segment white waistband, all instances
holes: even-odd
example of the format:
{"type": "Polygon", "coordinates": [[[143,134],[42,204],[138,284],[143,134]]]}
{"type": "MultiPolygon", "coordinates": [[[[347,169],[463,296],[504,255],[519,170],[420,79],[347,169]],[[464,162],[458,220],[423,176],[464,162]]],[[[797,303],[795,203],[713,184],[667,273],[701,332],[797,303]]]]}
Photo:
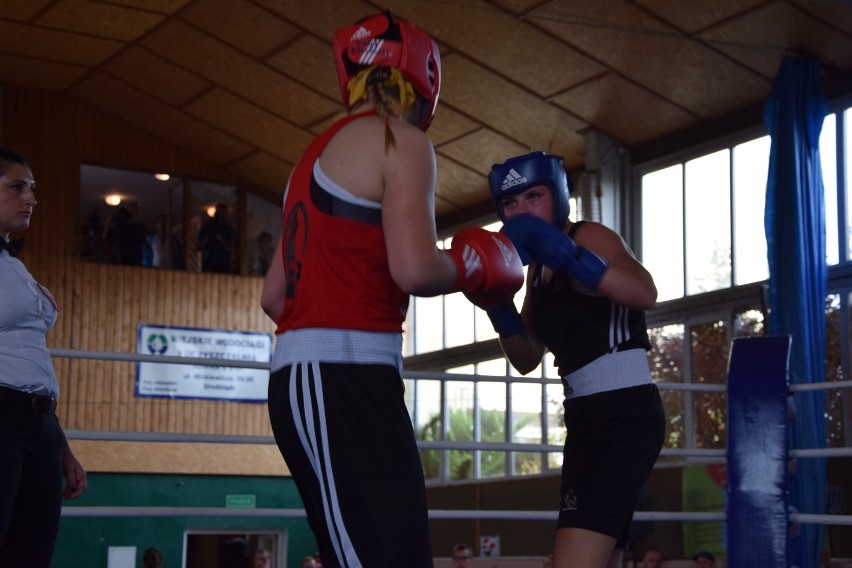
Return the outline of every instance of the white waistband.
{"type": "Polygon", "coordinates": [[[309,328],[288,331],[277,336],[270,369],[274,372],[287,365],[303,362],[375,364],[383,364],[395,366],[402,375],[402,335],[395,332],[378,332],[359,330],[349,330],[318,328],[309,328]]]}
{"type": "Polygon", "coordinates": [[[646,352],[641,349],[632,349],[625,351],[607,354],[598,358],[574,372],[562,377],[565,394],[565,398],[574,398],[609,391],[652,383],[653,381],[649,372],[646,352]]]}

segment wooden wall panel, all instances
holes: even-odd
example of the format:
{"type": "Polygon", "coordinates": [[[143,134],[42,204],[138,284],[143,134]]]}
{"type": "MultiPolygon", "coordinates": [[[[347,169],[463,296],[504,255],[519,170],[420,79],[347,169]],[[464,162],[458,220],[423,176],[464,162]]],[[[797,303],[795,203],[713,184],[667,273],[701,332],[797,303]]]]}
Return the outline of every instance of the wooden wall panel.
{"type": "Polygon", "coordinates": [[[177,474],[199,474],[279,476],[289,475],[289,471],[275,444],[256,444],[252,445],[209,443],[126,442],[121,444],[120,451],[116,451],[116,443],[97,441],[77,441],[74,448],[75,454],[84,464],[97,464],[97,471],[120,473],[131,471],[138,473],[177,474]]]}
{"type": "MultiPolygon", "coordinates": [[[[48,345],[53,348],[129,353],[136,352],[137,325],[141,323],[271,333],[275,328],[259,308],[261,278],[210,274],[110,265],[83,261],[77,256],[79,181],[81,163],[146,171],[162,170],[239,185],[239,181],[173,146],[62,94],[4,86],[0,142],[21,152],[30,160],[36,181],[38,202],[30,229],[24,235],[28,244],[21,257],[35,277],[52,291],[60,306],[59,320],[48,336],[48,345]]],[[[58,413],[66,429],[263,436],[271,436],[266,405],[219,401],[136,398],[135,393],[135,363],[58,358],[54,360],[62,391],[58,413]]],[[[97,464],[87,464],[95,472],[97,464]]]]}
{"type": "MultiPolygon", "coordinates": [[[[244,331],[272,332],[272,326],[258,305],[260,278],[191,273],[93,263],[62,255],[23,253],[22,259],[36,277],[50,288],[60,304],[60,322],[49,335],[48,344],[54,348],[125,353],[136,353],[137,324],[148,324],[244,331]]],[[[135,363],[97,360],[56,358],[56,367],[62,390],[60,410],[66,428],[90,430],[271,436],[265,404],[252,403],[136,398],[135,393],[135,363]]]]}

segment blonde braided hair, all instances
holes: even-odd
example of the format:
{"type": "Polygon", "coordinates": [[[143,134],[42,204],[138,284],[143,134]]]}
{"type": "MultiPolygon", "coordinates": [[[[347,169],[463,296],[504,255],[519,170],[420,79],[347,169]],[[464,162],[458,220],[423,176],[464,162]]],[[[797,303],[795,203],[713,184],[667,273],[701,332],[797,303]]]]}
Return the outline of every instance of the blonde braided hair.
{"type": "Polygon", "coordinates": [[[378,115],[385,124],[385,152],[395,146],[396,141],[389,124],[390,116],[402,117],[414,101],[416,97],[413,89],[409,82],[403,78],[396,68],[385,66],[373,66],[362,71],[350,80],[349,84],[350,94],[350,106],[359,100],[365,99],[371,102],[375,108],[378,115]]]}

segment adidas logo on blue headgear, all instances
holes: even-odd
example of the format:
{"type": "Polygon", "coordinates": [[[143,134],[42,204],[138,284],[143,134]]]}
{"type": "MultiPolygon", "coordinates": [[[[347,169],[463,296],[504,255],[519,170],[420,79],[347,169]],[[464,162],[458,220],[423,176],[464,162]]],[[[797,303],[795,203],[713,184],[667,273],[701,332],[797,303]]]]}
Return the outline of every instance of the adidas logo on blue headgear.
{"type": "Polygon", "coordinates": [[[544,184],[550,189],[553,196],[554,208],[553,224],[563,230],[567,223],[570,210],[569,197],[572,188],[562,163],[563,157],[540,152],[533,152],[509,159],[502,163],[493,165],[489,177],[489,185],[497,213],[502,221],[506,221],[501,200],[505,196],[520,193],[537,184],[544,184]]]}
{"type": "Polygon", "coordinates": [[[501,191],[505,192],[513,187],[523,184],[527,183],[527,178],[518,173],[514,168],[511,168],[504,179],[501,185],[501,191]]]}

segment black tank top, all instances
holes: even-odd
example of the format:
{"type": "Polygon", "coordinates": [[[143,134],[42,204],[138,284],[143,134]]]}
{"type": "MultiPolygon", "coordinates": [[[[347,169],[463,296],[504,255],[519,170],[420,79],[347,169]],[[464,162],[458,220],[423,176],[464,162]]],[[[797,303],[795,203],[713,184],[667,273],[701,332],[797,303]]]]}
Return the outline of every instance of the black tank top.
{"type": "MultiPolygon", "coordinates": [[[[535,332],[555,357],[555,364],[561,377],[571,373],[605,354],[633,349],[650,350],[644,311],[630,309],[614,302],[603,296],[591,296],[575,289],[573,279],[566,273],[554,273],[549,283],[542,285],[543,266],[538,264],[534,276],[532,290],[532,309],[533,325],[535,332]]],[[[576,222],[569,231],[572,238],[584,222],[576,222]]]]}

